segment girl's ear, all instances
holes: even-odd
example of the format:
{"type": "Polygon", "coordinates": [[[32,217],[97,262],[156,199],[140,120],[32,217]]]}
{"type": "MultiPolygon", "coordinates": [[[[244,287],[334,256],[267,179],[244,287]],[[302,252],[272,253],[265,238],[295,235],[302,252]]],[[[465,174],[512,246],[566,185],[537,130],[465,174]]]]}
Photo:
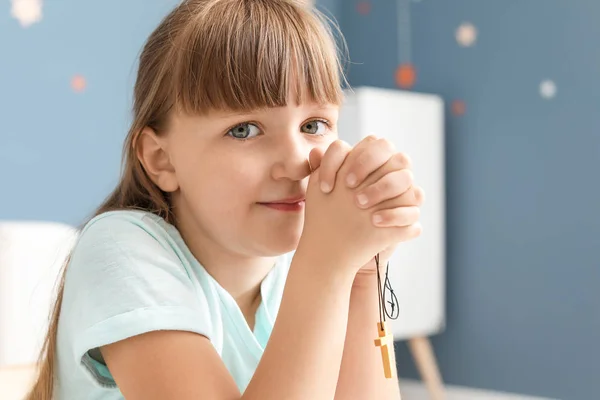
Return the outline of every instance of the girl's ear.
{"type": "Polygon", "coordinates": [[[135,148],[137,156],[151,180],[164,192],[175,192],[179,187],[176,174],[175,169],[170,160],[169,154],[166,148],[166,142],[160,138],[152,128],[145,127],[138,136],[135,148]]]}

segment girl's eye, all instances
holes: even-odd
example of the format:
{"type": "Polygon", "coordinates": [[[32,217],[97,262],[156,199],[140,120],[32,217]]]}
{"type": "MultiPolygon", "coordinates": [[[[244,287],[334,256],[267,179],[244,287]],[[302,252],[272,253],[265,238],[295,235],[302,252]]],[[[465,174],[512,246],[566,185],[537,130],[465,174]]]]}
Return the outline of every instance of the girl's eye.
{"type": "Polygon", "coordinates": [[[237,139],[242,139],[240,140],[248,139],[252,137],[257,135],[260,131],[258,127],[251,123],[243,123],[238,125],[237,125],[228,131],[227,134],[237,139]]]}
{"type": "Polygon", "coordinates": [[[301,129],[304,133],[308,133],[316,135],[324,135],[328,127],[326,122],[325,121],[317,120],[312,120],[302,125],[301,129]]]}

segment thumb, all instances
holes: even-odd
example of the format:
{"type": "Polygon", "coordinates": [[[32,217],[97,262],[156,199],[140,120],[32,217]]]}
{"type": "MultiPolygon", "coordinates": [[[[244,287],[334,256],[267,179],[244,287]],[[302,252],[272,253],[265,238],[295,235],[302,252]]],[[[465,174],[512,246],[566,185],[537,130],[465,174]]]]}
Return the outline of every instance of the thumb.
{"type": "Polygon", "coordinates": [[[313,172],[319,168],[324,154],[323,150],[319,148],[315,147],[316,148],[313,148],[309,154],[309,162],[313,172]]]}

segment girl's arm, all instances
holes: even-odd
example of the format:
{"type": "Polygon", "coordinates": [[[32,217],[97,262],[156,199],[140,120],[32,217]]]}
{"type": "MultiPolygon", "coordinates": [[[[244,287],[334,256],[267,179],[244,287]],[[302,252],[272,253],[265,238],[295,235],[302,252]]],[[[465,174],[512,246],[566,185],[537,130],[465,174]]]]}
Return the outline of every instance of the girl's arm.
{"type": "Polygon", "coordinates": [[[376,275],[372,274],[357,274],[351,293],[348,327],[340,373],[335,400],[364,400],[369,399],[392,400],[401,400],[398,380],[395,374],[395,354],[392,346],[392,363],[394,375],[392,379],[385,378],[382,363],[381,351],[374,344],[374,340],[377,336],[377,324],[379,317],[377,296],[376,275]]]}
{"type": "Polygon", "coordinates": [[[354,277],[343,269],[320,265],[297,255],[292,262],[278,315],[270,339],[253,377],[244,394],[240,395],[233,379],[208,339],[202,336],[188,332],[164,331],[144,334],[103,347],[102,354],[123,395],[129,400],[175,399],[182,400],[208,399],[213,400],[282,400],[330,400],[334,398],[339,375],[348,320],[350,299],[354,277]]]}

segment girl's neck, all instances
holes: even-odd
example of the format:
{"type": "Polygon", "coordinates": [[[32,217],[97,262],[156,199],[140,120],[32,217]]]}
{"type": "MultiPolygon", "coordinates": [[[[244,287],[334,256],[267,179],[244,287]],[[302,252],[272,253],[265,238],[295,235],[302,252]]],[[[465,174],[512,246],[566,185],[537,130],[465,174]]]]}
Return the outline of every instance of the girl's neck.
{"type": "MultiPolygon", "coordinates": [[[[232,250],[216,240],[214,236],[195,223],[193,218],[176,218],[178,230],[190,250],[194,256],[211,276],[232,296],[249,323],[253,325],[255,312],[261,301],[261,283],[276,263],[277,257],[265,257],[247,256],[232,250]]],[[[183,210],[187,206],[181,202],[176,209],[183,210]]]]}
{"type": "Polygon", "coordinates": [[[260,261],[251,265],[243,265],[226,262],[217,264],[209,262],[203,264],[208,273],[233,297],[245,318],[251,330],[254,330],[255,314],[262,300],[261,291],[261,284],[275,263],[275,259],[261,259],[260,261]]]}

